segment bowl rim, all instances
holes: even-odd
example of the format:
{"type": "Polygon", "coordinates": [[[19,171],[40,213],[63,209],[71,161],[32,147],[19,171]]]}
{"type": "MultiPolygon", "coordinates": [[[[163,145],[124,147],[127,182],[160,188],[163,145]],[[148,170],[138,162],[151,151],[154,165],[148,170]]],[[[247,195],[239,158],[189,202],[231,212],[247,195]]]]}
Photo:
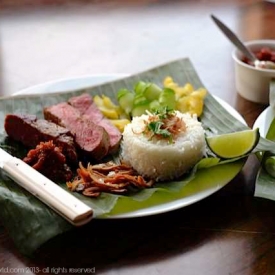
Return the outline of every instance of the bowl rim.
{"type": "MultiPolygon", "coordinates": [[[[262,72],[275,73],[275,71],[274,69],[256,68],[242,61],[237,57],[237,53],[240,52],[237,48],[235,48],[232,53],[232,57],[234,61],[238,63],[238,64],[251,70],[258,71],[262,72]]],[[[246,41],[243,43],[247,46],[252,46],[256,45],[261,46],[263,47],[271,44],[274,45],[274,51],[275,49],[275,40],[269,39],[264,39],[262,40],[254,40],[246,41]]]]}

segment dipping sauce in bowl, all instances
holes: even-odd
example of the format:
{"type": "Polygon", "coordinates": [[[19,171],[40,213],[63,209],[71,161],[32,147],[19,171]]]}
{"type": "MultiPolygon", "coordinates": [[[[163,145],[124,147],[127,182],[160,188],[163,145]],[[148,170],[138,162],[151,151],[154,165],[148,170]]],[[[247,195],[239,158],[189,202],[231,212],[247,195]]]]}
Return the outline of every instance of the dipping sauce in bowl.
{"type": "MultiPolygon", "coordinates": [[[[234,61],[235,69],[235,83],[237,91],[242,97],[253,102],[265,104],[269,104],[269,90],[270,80],[275,77],[275,69],[268,68],[256,67],[248,61],[240,51],[236,49],[233,52],[232,56],[234,61]]],[[[244,43],[260,60],[273,61],[275,50],[275,40],[255,40],[244,43]]]]}
{"type": "MultiPolygon", "coordinates": [[[[264,65],[266,61],[269,66],[267,67],[266,65],[266,68],[270,69],[275,69],[275,51],[268,47],[262,47],[259,51],[253,52],[256,57],[259,61],[265,61],[263,62],[259,62],[256,66],[259,67],[265,68],[264,65]]],[[[244,57],[242,61],[252,66],[254,66],[256,65],[254,63],[246,57],[244,57]]]]}

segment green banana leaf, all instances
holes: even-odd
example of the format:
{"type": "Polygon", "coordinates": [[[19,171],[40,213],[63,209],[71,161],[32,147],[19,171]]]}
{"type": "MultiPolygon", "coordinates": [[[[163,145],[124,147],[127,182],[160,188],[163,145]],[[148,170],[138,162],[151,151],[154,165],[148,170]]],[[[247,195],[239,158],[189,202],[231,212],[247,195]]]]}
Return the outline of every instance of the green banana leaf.
{"type": "MultiPolygon", "coordinates": [[[[269,152],[271,151],[266,150],[266,151],[261,157],[260,155],[261,164],[256,179],[256,184],[255,189],[254,196],[257,197],[273,200],[275,200],[275,178],[268,173],[263,165],[266,155],[275,155],[269,152]]],[[[269,94],[270,108],[272,109],[272,113],[274,113],[275,107],[275,80],[273,79],[270,83],[270,96],[269,94]]],[[[275,118],[271,118],[273,119],[270,124],[269,128],[266,134],[266,139],[268,140],[275,141],[275,118]]],[[[274,170],[275,168],[275,163],[274,165],[274,170]]]]}
{"type": "MultiPolygon", "coordinates": [[[[184,206],[197,201],[215,192],[230,181],[241,169],[246,159],[242,159],[229,163],[221,163],[198,170],[177,181],[166,183],[151,189],[144,190],[134,196],[120,196],[109,194],[103,194],[97,199],[88,198],[78,194],[74,194],[80,199],[92,207],[97,218],[110,218],[117,214],[127,213],[158,206],[185,198],[192,198],[180,206],[184,206]]],[[[115,100],[117,91],[122,88],[130,89],[140,80],[153,82],[161,86],[165,76],[172,76],[175,81],[182,85],[189,81],[195,88],[204,87],[189,59],[181,59],[123,79],[88,88],[59,93],[0,98],[0,145],[12,154],[22,158],[26,153],[26,149],[19,145],[7,139],[3,124],[6,113],[23,113],[34,114],[42,118],[42,109],[47,106],[65,101],[71,97],[85,93],[93,95],[102,94],[107,95],[115,100]]],[[[73,226],[11,180],[2,172],[0,172],[0,218],[2,223],[7,229],[10,235],[21,252],[28,255],[34,252],[37,248],[50,239],[69,230],[73,230],[73,226]]],[[[206,130],[216,133],[228,133],[249,128],[226,111],[215,98],[209,93],[206,98],[204,112],[201,120],[206,130]]],[[[274,148],[274,142],[269,143],[259,142],[262,148],[274,148]]]]}

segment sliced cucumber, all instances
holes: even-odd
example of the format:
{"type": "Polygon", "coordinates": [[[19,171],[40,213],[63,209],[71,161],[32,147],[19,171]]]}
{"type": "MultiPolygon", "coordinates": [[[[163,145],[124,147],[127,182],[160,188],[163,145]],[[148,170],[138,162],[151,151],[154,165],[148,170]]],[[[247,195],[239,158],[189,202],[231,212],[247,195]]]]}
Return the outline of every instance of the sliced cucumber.
{"type": "Polygon", "coordinates": [[[158,100],[154,100],[152,101],[151,101],[149,106],[149,110],[154,112],[158,110],[162,107],[159,102],[158,100]]]}
{"type": "Polygon", "coordinates": [[[150,103],[147,99],[147,101],[145,101],[141,104],[135,105],[133,108],[132,113],[132,117],[138,116],[142,116],[140,115],[145,114],[146,110],[149,110],[150,108],[150,103]]]}
{"type": "Polygon", "coordinates": [[[134,93],[126,89],[123,89],[119,91],[117,95],[119,106],[124,110],[126,114],[130,114],[132,110],[133,106],[134,98],[134,93]]]}
{"type": "Polygon", "coordinates": [[[139,81],[135,86],[134,88],[134,92],[137,94],[143,94],[145,90],[150,84],[147,83],[142,81],[139,81]]]}
{"type": "Polygon", "coordinates": [[[147,103],[148,101],[144,95],[142,94],[137,94],[139,95],[135,95],[133,103],[133,107],[138,106],[136,105],[141,105],[147,103]]]}
{"type": "Polygon", "coordinates": [[[176,107],[176,99],[174,90],[173,90],[169,88],[165,88],[161,93],[159,97],[159,101],[160,105],[165,106],[163,107],[168,107],[170,109],[175,109],[176,107]]]}
{"type": "Polygon", "coordinates": [[[162,89],[157,85],[153,83],[152,83],[146,87],[143,93],[143,94],[149,101],[158,100],[159,97],[162,92],[162,89]]]}

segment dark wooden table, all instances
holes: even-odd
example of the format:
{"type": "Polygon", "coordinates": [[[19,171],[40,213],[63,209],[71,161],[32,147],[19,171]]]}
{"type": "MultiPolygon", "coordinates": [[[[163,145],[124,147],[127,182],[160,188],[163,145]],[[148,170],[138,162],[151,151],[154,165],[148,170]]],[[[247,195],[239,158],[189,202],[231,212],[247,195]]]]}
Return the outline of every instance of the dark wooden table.
{"type": "MultiPolygon", "coordinates": [[[[23,88],[55,79],[91,74],[134,73],[182,57],[190,57],[203,82],[210,92],[224,99],[241,113],[250,127],[266,106],[249,102],[237,95],[234,83],[234,70],[231,55],[233,48],[208,17],[212,13],[219,17],[238,33],[243,40],[262,39],[275,39],[275,4],[265,1],[144,1],[25,1],[17,1],[1,0],[0,5],[0,89],[2,95],[9,95],[23,88]]],[[[176,211],[151,217],[126,220],[95,220],[89,225],[76,230],[49,242],[38,251],[34,258],[27,258],[20,254],[4,228],[0,228],[0,274],[23,274],[30,270],[37,274],[69,274],[68,266],[77,268],[70,274],[89,270],[98,274],[141,274],[230,275],[275,274],[275,202],[254,197],[255,175],[258,165],[257,160],[251,156],[243,169],[236,178],[215,194],[197,203],[176,211]]]]}

